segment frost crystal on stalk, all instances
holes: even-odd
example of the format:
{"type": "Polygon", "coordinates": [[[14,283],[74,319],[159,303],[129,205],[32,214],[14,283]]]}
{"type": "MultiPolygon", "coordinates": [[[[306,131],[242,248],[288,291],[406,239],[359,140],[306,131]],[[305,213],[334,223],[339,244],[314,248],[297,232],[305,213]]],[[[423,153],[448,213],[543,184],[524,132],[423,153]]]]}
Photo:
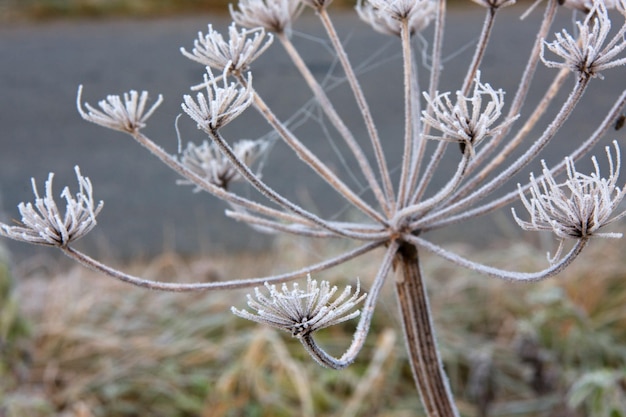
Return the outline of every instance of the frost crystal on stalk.
{"type": "Polygon", "coordinates": [[[34,203],[19,203],[18,208],[22,217],[20,226],[11,226],[0,223],[0,233],[10,238],[28,243],[59,247],[66,246],[71,242],[78,240],[92,230],[96,224],[96,217],[104,204],[101,200],[96,207],[94,203],[92,186],[89,178],[82,176],[78,167],[75,168],[79,189],[75,199],[67,186],[63,190],[60,196],[66,200],[65,215],[61,214],[53,197],[52,186],[54,174],[50,173],[45,184],[45,194],[43,198],[39,196],[35,180],[31,179],[35,199],[34,203]]]}
{"type": "Polygon", "coordinates": [[[221,34],[213,29],[209,24],[206,36],[199,32],[198,39],[194,41],[194,47],[191,53],[180,47],[182,54],[188,58],[201,64],[232,74],[237,75],[249,69],[250,64],[255,60],[269,47],[273,40],[272,34],[268,34],[266,41],[264,28],[246,29],[238,30],[235,22],[228,27],[229,39],[227,43],[221,34]]]}
{"type": "Polygon", "coordinates": [[[362,20],[367,23],[375,30],[381,33],[391,35],[400,36],[401,32],[401,26],[400,19],[407,18],[409,25],[409,30],[411,34],[417,33],[426,28],[435,17],[437,7],[435,2],[431,0],[419,0],[415,1],[399,0],[392,2],[387,2],[379,0],[359,0],[356,7],[357,13],[362,20]]]}
{"type": "Polygon", "coordinates": [[[264,284],[269,291],[269,297],[263,295],[259,289],[255,288],[256,301],[248,294],[248,306],[257,312],[253,313],[246,310],[239,310],[234,307],[231,308],[232,312],[240,317],[288,331],[295,337],[300,337],[316,331],[357,317],[361,312],[353,311],[354,307],[364,299],[367,294],[360,294],[360,288],[358,284],[354,294],[349,284],[344,290],[334,301],[330,301],[337,290],[336,286],[331,287],[328,281],[323,281],[319,284],[308,275],[306,290],[300,289],[297,283],[293,283],[291,291],[285,283],[279,292],[275,285],[264,284]]]}
{"type": "Polygon", "coordinates": [[[426,135],[425,138],[458,142],[468,148],[472,156],[474,152],[474,147],[485,138],[495,135],[515,120],[517,116],[508,118],[498,125],[493,126],[501,115],[504,104],[504,93],[502,89],[495,90],[488,84],[480,83],[480,73],[477,73],[474,85],[473,95],[469,97],[464,96],[460,90],[456,92],[456,104],[450,100],[450,91],[442,94],[437,93],[432,99],[426,92],[424,96],[428,105],[432,110],[432,116],[427,109],[422,112],[424,122],[443,133],[439,135],[426,135]],[[483,96],[487,96],[489,100],[483,108],[483,96]]]}
{"type": "Polygon", "coordinates": [[[562,239],[570,238],[577,239],[593,237],[620,238],[622,233],[596,233],[599,229],[613,222],[626,215],[625,211],[611,218],[612,213],[617,209],[626,192],[626,188],[621,189],[616,186],[618,179],[621,165],[620,150],[617,142],[613,142],[615,150],[615,163],[608,146],[606,150],[609,167],[609,179],[602,178],[596,158],[592,157],[595,172],[586,175],[576,171],[574,162],[566,157],[567,179],[564,183],[557,183],[543,161],[543,177],[537,180],[531,173],[530,180],[530,200],[525,196],[519,184],[520,198],[530,215],[530,221],[520,220],[512,208],[514,219],[525,230],[537,231],[544,230],[550,231],[562,239]]]}
{"type": "Polygon", "coordinates": [[[238,10],[235,10],[232,4],[229,4],[230,13],[235,23],[243,27],[252,28],[262,27],[266,30],[279,33],[291,31],[291,25],[301,12],[303,8],[303,4],[299,1],[287,0],[240,0],[237,6],[238,10]]]}
{"type": "Polygon", "coordinates": [[[209,67],[206,72],[205,77],[206,96],[201,92],[196,95],[197,102],[189,95],[184,95],[184,102],[181,107],[197,124],[198,128],[208,132],[217,130],[230,122],[240,114],[252,103],[253,93],[251,88],[252,78],[249,72],[246,87],[237,88],[236,83],[227,83],[226,73],[225,69],[222,77],[223,87],[217,86],[217,81],[209,67]]]}
{"type": "MultiPolygon", "coordinates": [[[[596,0],[583,22],[577,21],[578,36],[572,36],[565,30],[555,34],[556,40],[552,42],[543,41],[541,57],[546,66],[556,68],[567,68],[587,77],[601,77],[601,71],[626,64],[626,57],[616,58],[626,47],[626,24],[622,27],[607,44],[607,40],[611,27],[611,22],[604,1],[596,0]],[[558,56],[563,58],[563,62],[552,61],[545,58],[545,47],[558,56]]],[[[626,16],[626,4],[625,0],[619,0],[618,9],[622,14],[626,16]]]]}
{"type": "Polygon", "coordinates": [[[161,103],[163,99],[162,95],[159,95],[157,100],[146,112],[146,107],[148,99],[148,92],[142,90],[141,94],[134,90],[123,94],[123,96],[115,95],[109,95],[106,99],[98,102],[99,110],[86,103],[83,104],[87,111],[83,110],[81,101],[82,91],[82,84],[78,89],[76,105],[79,112],[82,118],[88,121],[111,129],[118,130],[130,133],[134,133],[144,127],[147,120],[161,103]]]}
{"type": "MultiPolygon", "coordinates": [[[[220,187],[226,189],[231,182],[244,180],[243,178],[228,158],[224,156],[217,145],[205,141],[200,145],[196,145],[192,143],[188,144],[181,157],[181,163],[199,176],[220,187]]],[[[249,166],[268,148],[268,142],[264,140],[240,140],[234,144],[233,150],[237,158],[249,166]]],[[[178,184],[191,184],[191,182],[184,180],[180,180],[178,184]]],[[[195,191],[200,191],[199,187],[195,191]]]]}

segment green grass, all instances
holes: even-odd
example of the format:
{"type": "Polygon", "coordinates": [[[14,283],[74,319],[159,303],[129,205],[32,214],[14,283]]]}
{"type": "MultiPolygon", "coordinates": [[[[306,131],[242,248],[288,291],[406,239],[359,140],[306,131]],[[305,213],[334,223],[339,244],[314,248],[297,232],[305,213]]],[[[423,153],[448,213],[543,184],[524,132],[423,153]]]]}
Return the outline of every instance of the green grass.
{"type": "MultiPolygon", "coordinates": [[[[19,306],[10,322],[30,323],[31,331],[5,333],[1,360],[0,415],[9,417],[70,416],[162,416],[166,417],[293,416],[348,417],[352,416],[415,417],[420,404],[405,360],[392,289],[387,287],[376,313],[372,331],[358,361],[344,371],[327,370],[316,365],[290,335],[250,323],[229,314],[230,305],[245,306],[245,291],[210,294],[166,294],[131,288],[76,267],[64,272],[46,266],[18,271],[21,280],[14,290],[4,291],[1,312],[19,306]]],[[[556,416],[569,406],[574,409],[568,416],[625,417],[626,385],[626,264],[619,244],[598,241],[563,275],[538,284],[512,284],[484,278],[428,256],[426,268],[442,353],[463,416],[479,416],[487,409],[490,416],[556,416]]],[[[190,261],[168,253],[151,262],[126,265],[126,269],[142,276],[216,279],[254,275],[257,270],[281,269],[315,260],[327,250],[320,246],[298,251],[289,245],[290,258],[247,255],[190,261]]],[[[510,268],[538,268],[545,257],[521,244],[480,255],[486,262],[510,268]]],[[[366,286],[375,272],[376,258],[371,256],[316,277],[335,281],[360,277],[366,286]]],[[[319,334],[322,343],[338,354],[350,343],[353,321],[319,334]]],[[[458,250],[472,255],[470,250],[461,246],[458,250]]]]}

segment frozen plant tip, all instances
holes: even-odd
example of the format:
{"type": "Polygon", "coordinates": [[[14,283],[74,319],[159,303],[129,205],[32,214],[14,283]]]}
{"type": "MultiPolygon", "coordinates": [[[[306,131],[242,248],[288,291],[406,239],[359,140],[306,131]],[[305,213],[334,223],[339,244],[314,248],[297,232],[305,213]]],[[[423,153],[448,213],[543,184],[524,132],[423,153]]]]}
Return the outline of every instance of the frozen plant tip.
{"type": "Polygon", "coordinates": [[[197,124],[198,128],[203,130],[208,133],[216,131],[227,124],[234,119],[240,114],[251,104],[253,97],[251,86],[252,77],[249,72],[246,87],[237,88],[235,83],[228,83],[226,77],[226,69],[222,77],[223,87],[217,86],[217,80],[208,66],[205,76],[206,96],[202,93],[196,94],[196,101],[189,95],[184,95],[184,102],[182,106],[183,111],[189,115],[197,124]]]}
{"type": "MultiPolygon", "coordinates": [[[[224,156],[217,145],[205,141],[200,145],[189,143],[183,153],[181,159],[182,164],[202,178],[222,188],[227,189],[229,184],[234,181],[242,181],[243,178],[228,158],[224,156]]],[[[240,140],[234,144],[233,149],[235,156],[248,166],[254,163],[257,159],[268,147],[268,142],[264,140],[240,140]]],[[[192,184],[187,180],[179,180],[178,184],[192,184]]],[[[194,191],[202,191],[199,187],[194,191]]]]}
{"type": "Polygon", "coordinates": [[[567,171],[567,181],[558,184],[543,161],[543,177],[536,179],[531,173],[530,180],[530,199],[525,196],[520,185],[518,185],[521,200],[531,217],[529,221],[521,220],[512,209],[515,220],[524,230],[537,231],[551,231],[562,240],[567,239],[586,239],[590,237],[621,238],[622,233],[596,233],[599,229],[613,222],[626,215],[625,211],[611,218],[613,212],[617,210],[626,192],[626,188],[616,187],[621,165],[620,150],[617,142],[613,142],[615,150],[615,163],[611,155],[610,148],[606,146],[606,152],[610,170],[608,179],[602,178],[596,158],[592,157],[595,172],[586,175],[576,171],[573,161],[569,157],[565,160],[567,171]]]}
{"type": "Polygon", "coordinates": [[[256,301],[248,294],[248,306],[257,312],[253,314],[246,310],[239,310],[234,307],[230,308],[234,314],[243,318],[290,332],[295,337],[302,337],[324,328],[338,324],[356,317],[361,313],[353,309],[365,298],[366,294],[360,294],[360,288],[359,284],[353,294],[349,284],[344,290],[334,301],[330,301],[338,289],[335,285],[331,287],[328,281],[323,281],[319,284],[308,275],[306,290],[301,290],[296,282],[290,290],[284,283],[280,291],[273,285],[265,284],[269,292],[269,297],[265,296],[259,289],[255,288],[256,301]]]}
{"type": "Polygon", "coordinates": [[[273,40],[272,34],[268,34],[266,41],[264,28],[259,27],[252,29],[244,29],[238,30],[236,24],[234,23],[229,26],[229,39],[227,43],[221,34],[213,29],[212,25],[208,25],[208,31],[206,35],[199,32],[198,39],[194,41],[194,47],[191,53],[180,47],[181,53],[186,57],[201,64],[224,72],[229,75],[239,75],[243,72],[248,70],[251,63],[255,60],[269,47],[273,40]]]}
{"type": "Polygon", "coordinates": [[[45,184],[45,194],[43,198],[39,195],[35,180],[31,179],[35,199],[34,203],[19,203],[18,208],[22,217],[20,226],[10,226],[0,222],[0,233],[8,238],[34,244],[64,247],[89,233],[96,226],[96,218],[103,205],[102,201],[98,203],[97,208],[94,204],[92,186],[89,178],[82,176],[78,167],[74,167],[80,188],[74,199],[68,187],[64,188],[60,196],[66,200],[66,207],[64,216],[59,210],[53,196],[52,185],[54,174],[50,173],[45,184]]]}
{"type": "Polygon", "coordinates": [[[123,94],[123,96],[115,95],[110,95],[104,100],[99,101],[100,111],[87,103],[83,104],[87,111],[83,110],[81,101],[82,93],[82,86],[80,84],[77,95],[77,108],[82,118],[90,122],[112,129],[130,133],[134,133],[145,127],[147,119],[151,116],[156,109],[163,101],[163,97],[159,95],[157,100],[146,112],[146,107],[148,99],[148,92],[142,90],[141,94],[134,90],[123,94]]]}
{"type": "Polygon", "coordinates": [[[291,31],[291,25],[301,12],[303,8],[303,4],[299,1],[285,0],[240,0],[237,6],[238,10],[235,9],[232,4],[229,4],[229,10],[234,22],[241,26],[248,28],[256,28],[260,27],[266,30],[281,33],[285,32],[289,34],[291,31]]]}
{"type": "Polygon", "coordinates": [[[462,145],[462,149],[469,148],[470,155],[474,155],[474,147],[486,138],[497,134],[515,120],[518,116],[507,118],[498,125],[493,126],[502,113],[504,93],[502,89],[494,90],[489,84],[480,82],[480,72],[478,72],[474,83],[474,90],[472,96],[467,97],[460,91],[456,91],[456,100],[454,104],[450,99],[450,93],[436,94],[433,98],[427,93],[423,94],[433,115],[427,109],[422,112],[422,118],[425,123],[440,131],[442,135],[425,135],[426,138],[457,142],[462,145]],[[483,95],[489,100],[483,108],[483,95]]]}
{"type": "Polygon", "coordinates": [[[385,34],[397,36],[401,36],[401,19],[407,19],[410,34],[414,34],[420,32],[426,28],[434,18],[436,14],[436,2],[429,0],[408,1],[404,0],[398,0],[394,2],[386,2],[379,0],[358,0],[356,10],[360,18],[378,32],[385,34]]]}
{"type": "MultiPolygon", "coordinates": [[[[601,71],[626,64],[626,57],[618,58],[619,54],[626,49],[626,23],[621,27],[610,41],[606,42],[611,29],[611,21],[608,15],[607,8],[603,0],[595,0],[584,21],[577,21],[578,36],[572,36],[565,30],[555,34],[556,40],[552,42],[543,42],[541,57],[546,66],[556,68],[568,68],[584,77],[601,77],[601,71]],[[562,63],[546,59],[544,55],[545,47],[558,56],[564,59],[562,63]]],[[[622,15],[626,16],[626,4],[625,0],[619,0],[618,9],[622,15]]]]}

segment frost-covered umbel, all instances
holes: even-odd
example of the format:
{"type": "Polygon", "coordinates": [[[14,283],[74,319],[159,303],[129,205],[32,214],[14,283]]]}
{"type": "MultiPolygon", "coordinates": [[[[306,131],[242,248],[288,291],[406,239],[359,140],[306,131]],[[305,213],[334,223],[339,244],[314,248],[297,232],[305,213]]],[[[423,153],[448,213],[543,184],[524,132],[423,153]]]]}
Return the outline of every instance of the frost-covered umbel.
{"type": "Polygon", "coordinates": [[[240,317],[290,332],[294,337],[301,337],[327,327],[358,317],[359,311],[354,308],[365,298],[366,294],[360,294],[360,289],[358,285],[353,294],[351,286],[347,285],[343,292],[333,300],[338,288],[330,285],[329,281],[323,281],[319,284],[308,275],[306,289],[302,290],[296,282],[290,290],[286,284],[282,285],[279,291],[275,285],[265,285],[269,293],[269,297],[264,295],[259,289],[255,287],[255,298],[248,294],[248,305],[255,313],[233,307],[232,312],[240,317]]]}
{"type": "Polygon", "coordinates": [[[147,109],[148,97],[148,92],[142,90],[141,94],[134,90],[123,94],[123,96],[115,95],[109,95],[106,99],[98,102],[100,109],[96,109],[87,103],[83,103],[87,111],[83,110],[83,105],[81,101],[82,95],[82,84],[79,88],[77,96],[77,106],[79,113],[83,119],[102,126],[116,130],[131,133],[138,131],[145,126],[148,119],[163,101],[163,97],[160,94],[155,102],[147,109]]]}
{"type": "MultiPolygon", "coordinates": [[[[626,48],[626,24],[622,25],[609,41],[607,40],[611,31],[611,21],[604,1],[596,1],[587,14],[584,22],[576,21],[577,35],[572,35],[564,29],[561,33],[555,33],[556,40],[552,42],[546,42],[541,45],[564,60],[560,62],[546,59],[542,48],[542,58],[547,67],[567,68],[584,76],[595,77],[602,77],[600,71],[624,65],[626,61],[626,57],[618,57],[626,48]]],[[[626,17],[626,0],[618,0],[618,10],[626,17]]]]}
{"type": "Polygon", "coordinates": [[[238,30],[234,22],[228,29],[229,40],[225,40],[221,33],[214,30],[212,25],[208,24],[208,31],[205,36],[199,31],[198,39],[194,41],[194,47],[190,53],[181,46],[180,50],[185,57],[201,64],[229,74],[239,74],[249,70],[251,63],[255,60],[271,45],[273,38],[271,34],[266,36],[265,29],[259,28],[238,30]]]}
{"type": "MultiPolygon", "coordinates": [[[[181,158],[181,163],[201,177],[214,184],[219,187],[226,189],[230,183],[238,181],[243,181],[244,179],[226,156],[224,156],[218,146],[214,143],[206,141],[199,145],[190,142],[183,152],[181,158]]],[[[248,166],[252,165],[258,157],[268,149],[269,142],[265,140],[240,140],[235,143],[233,147],[234,155],[248,166]]],[[[192,184],[187,180],[180,180],[179,183],[184,184],[192,184]]],[[[200,187],[196,187],[195,191],[202,191],[200,187]]]]}
{"type": "Polygon", "coordinates": [[[606,146],[606,151],[609,168],[609,177],[602,178],[599,165],[594,155],[592,159],[595,171],[588,175],[578,172],[570,157],[565,160],[567,172],[567,180],[561,183],[557,182],[543,160],[543,176],[537,179],[531,173],[530,180],[530,200],[519,185],[521,201],[530,214],[530,221],[521,220],[512,209],[516,221],[524,230],[537,231],[550,231],[562,239],[585,239],[592,237],[622,238],[622,233],[603,233],[599,230],[626,215],[626,210],[616,216],[615,214],[626,193],[626,187],[622,188],[617,186],[621,165],[620,148],[614,141],[615,163],[610,148],[606,146]]]}
{"type": "Polygon", "coordinates": [[[96,225],[96,217],[104,204],[101,200],[96,207],[94,202],[92,185],[89,178],[81,176],[79,167],[75,166],[75,171],[79,186],[79,190],[74,199],[68,187],[64,188],[60,196],[65,199],[66,205],[64,214],[58,207],[54,198],[52,187],[54,174],[50,173],[45,184],[45,193],[43,197],[40,196],[36,185],[35,178],[31,179],[33,192],[35,196],[35,203],[20,203],[18,207],[21,217],[21,224],[16,226],[0,223],[0,234],[13,239],[29,243],[50,246],[66,246],[89,233],[96,225]]]}
{"type": "Polygon", "coordinates": [[[431,0],[398,0],[395,2],[386,2],[383,0],[358,0],[356,10],[360,18],[378,32],[390,35],[400,36],[401,32],[401,25],[400,21],[402,17],[406,18],[408,22],[409,32],[413,34],[420,32],[426,28],[435,17],[437,9],[435,1],[431,0]]]}
{"type": "MultiPolygon", "coordinates": [[[[620,237],[621,233],[607,229],[626,213],[618,206],[626,193],[617,183],[621,164],[617,142],[608,153],[608,178],[601,177],[600,163],[593,158],[595,169],[589,175],[577,171],[574,165],[607,136],[620,141],[625,101],[626,0],[565,0],[565,6],[588,9],[586,14],[577,13],[576,34],[561,30],[549,41],[557,13],[569,12],[555,0],[534,3],[546,6],[522,69],[502,69],[509,79],[521,71],[517,87],[506,92],[494,88],[479,76],[497,20],[502,13],[519,13],[510,0],[475,0],[486,9],[484,21],[465,71],[457,66],[465,60],[450,61],[444,44],[447,6],[444,0],[360,0],[356,11],[376,30],[397,36],[384,44],[391,57],[384,66],[395,65],[399,77],[381,77],[376,88],[402,88],[403,98],[380,104],[387,108],[385,115],[373,114],[368,95],[361,84],[364,79],[353,64],[342,40],[348,31],[335,27],[330,0],[242,0],[230,9],[234,22],[223,35],[209,25],[207,34],[200,33],[191,52],[182,49],[183,55],[208,68],[198,95],[182,95],[182,109],[207,139],[200,145],[188,145],[180,155],[167,153],[172,143],[157,144],[142,131],[161,99],[148,108],[148,94],[133,92],[101,100],[99,110],[81,102],[80,91],[77,99],[80,115],[87,120],[126,133],[183,178],[181,182],[217,197],[228,204],[227,217],[251,225],[250,234],[256,231],[327,242],[330,257],[285,273],[222,281],[185,283],[146,280],[112,268],[75,249],[71,243],[92,229],[100,206],[94,205],[89,181],[78,174],[81,189],[75,198],[65,191],[66,215],[59,213],[47,182],[45,197],[36,196],[35,204],[19,206],[23,221],[17,226],[2,225],[0,233],[10,238],[58,247],[71,258],[110,277],[144,288],[181,292],[266,287],[249,297],[249,311],[233,308],[236,315],[291,332],[316,362],[337,370],[353,364],[365,344],[383,285],[394,285],[408,360],[427,417],[459,417],[437,344],[421,262],[430,254],[490,277],[518,282],[539,281],[560,273],[580,256],[593,237],[620,237]],[[529,212],[530,220],[513,217],[524,230],[550,230],[561,242],[558,250],[543,267],[533,271],[511,271],[476,262],[432,241],[432,231],[452,228],[521,201],[529,212]],[[273,165],[294,191],[310,186],[299,182],[300,168],[314,172],[343,203],[345,209],[336,214],[319,214],[317,199],[301,204],[297,196],[281,194],[282,185],[252,169],[254,157],[266,148],[258,141],[242,141],[223,128],[246,110],[265,120],[251,125],[260,136],[276,138],[281,155],[268,155],[261,165],[273,165]],[[252,83],[253,62],[268,50],[274,34],[293,66],[279,60],[263,62],[265,71],[296,72],[303,80],[304,94],[310,94],[315,104],[294,110],[295,115],[278,115],[252,83]],[[310,277],[365,255],[381,260],[377,273],[365,280],[367,295],[347,288],[341,294],[328,282],[317,283],[310,277]],[[299,33],[294,21],[304,4],[313,8],[309,16],[317,19],[327,39],[322,50],[332,51],[328,71],[313,71],[299,49],[313,38],[299,33]],[[589,111],[575,113],[581,125],[595,127],[594,132],[563,135],[562,128],[593,90],[587,88],[601,76],[615,77],[618,90],[588,103],[606,102],[606,113],[595,121],[589,111]],[[318,345],[316,330],[353,318],[357,320],[352,341],[337,358],[318,345]],[[545,156],[545,149],[556,141],[567,142],[565,162],[552,167],[544,163],[542,175],[507,191],[512,179],[528,173],[530,164],[545,156]],[[352,99],[360,117],[350,122],[328,91],[328,79],[342,83],[341,107],[352,99]],[[320,125],[313,137],[302,138],[295,129],[302,114],[320,125]],[[449,92],[441,83],[452,65],[464,73],[449,92]],[[325,137],[332,141],[332,151],[317,155],[308,145],[316,142],[316,150],[325,137]],[[537,73],[555,75],[550,84],[533,82],[537,73]],[[308,276],[306,288],[285,283],[308,276]],[[227,187],[234,180],[245,182],[247,187],[227,187]],[[559,71],[537,71],[542,63],[559,71]],[[449,148],[451,142],[459,143],[463,152],[449,148]],[[284,163],[291,151],[295,163],[284,163]],[[531,92],[542,95],[533,103],[531,92]],[[322,81],[319,74],[331,75],[322,81]]],[[[271,93],[287,97],[296,87],[282,83],[294,78],[291,73],[280,80],[271,93]]],[[[526,52],[517,47],[491,54],[501,63],[510,62],[507,52],[518,56],[526,52]]],[[[446,235],[468,234],[466,229],[447,230],[446,235]]],[[[373,71],[381,67],[362,65],[357,69],[373,71]]],[[[371,48],[370,65],[379,51],[371,48]]],[[[312,36],[319,47],[320,34],[312,36]]]]}
{"type": "Polygon", "coordinates": [[[204,82],[206,89],[206,95],[201,92],[196,94],[196,99],[189,95],[184,95],[184,102],[181,107],[197,124],[198,128],[207,132],[216,131],[226,125],[233,120],[247,108],[252,102],[253,95],[251,74],[249,72],[246,87],[239,87],[233,82],[229,83],[226,75],[227,69],[225,69],[222,78],[222,86],[220,87],[216,78],[208,66],[204,82]]]}
{"type": "Polygon", "coordinates": [[[513,122],[519,116],[508,117],[499,124],[494,124],[501,117],[504,104],[504,93],[502,89],[495,90],[487,83],[480,83],[480,73],[477,73],[472,96],[467,97],[460,91],[456,91],[456,100],[453,104],[449,91],[432,97],[427,93],[423,93],[429,108],[422,112],[422,118],[425,123],[440,131],[442,135],[425,135],[426,138],[457,142],[463,145],[462,149],[468,148],[472,156],[475,152],[474,147],[488,137],[496,135],[513,122]],[[486,98],[486,103],[482,102],[486,98]]]}
{"type": "Polygon", "coordinates": [[[269,31],[280,33],[285,32],[290,33],[292,23],[302,11],[304,4],[298,1],[288,0],[241,0],[235,9],[234,4],[229,4],[230,14],[236,24],[251,29],[259,27],[269,31]]]}

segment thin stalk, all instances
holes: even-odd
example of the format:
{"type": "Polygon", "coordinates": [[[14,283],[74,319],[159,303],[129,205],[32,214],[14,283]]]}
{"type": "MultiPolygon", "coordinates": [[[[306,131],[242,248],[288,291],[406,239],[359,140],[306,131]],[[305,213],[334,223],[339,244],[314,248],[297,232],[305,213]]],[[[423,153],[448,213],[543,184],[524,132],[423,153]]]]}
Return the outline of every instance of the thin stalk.
{"type": "Polygon", "coordinates": [[[467,95],[470,89],[471,85],[475,78],[487,48],[487,45],[494,25],[496,13],[498,9],[490,6],[487,11],[480,36],[479,37],[473,58],[468,68],[461,90],[463,95],[467,95]]]}
{"type": "Polygon", "coordinates": [[[380,291],[385,281],[393,262],[398,247],[398,243],[394,241],[389,244],[377,274],[367,296],[360,314],[360,318],[351,344],[342,356],[338,359],[329,354],[316,343],[311,333],[302,335],[299,339],[303,346],[312,357],[321,365],[333,369],[343,369],[348,366],[353,362],[363,346],[368,333],[380,291]]]}
{"type": "Polygon", "coordinates": [[[401,22],[401,36],[403,63],[405,114],[405,121],[404,144],[400,179],[398,189],[398,196],[396,205],[397,209],[401,209],[407,205],[409,192],[410,180],[409,176],[411,167],[414,165],[413,160],[413,141],[414,137],[413,132],[413,104],[412,91],[413,75],[412,54],[410,42],[410,32],[408,18],[404,18],[401,22]]]}
{"type": "MultiPolygon", "coordinates": [[[[279,121],[270,108],[256,92],[254,92],[253,104],[286,143],[290,146],[301,160],[310,167],[335,190],[342,195],[345,199],[374,220],[382,224],[386,224],[386,219],[356,194],[344,183],[314,154],[292,134],[290,130],[279,121]]],[[[246,81],[242,77],[238,79],[242,85],[246,85],[246,81]]]]}
{"type": "MultiPolygon", "coordinates": [[[[506,118],[509,119],[518,115],[527,95],[539,61],[541,52],[541,45],[546,37],[555,17],[557,8],[557,0],[549,0],[546,7],[541,25],[536,36],[527,64],[523,73],[517,90],[506,118]]],[[[478,152],[476,156],[471,162],[468,168],[468,174],[471,173],[485,161],[497,148],[512,128],[513,124],[507,126],[478,152]]],[[[465,195],[462,190],[471,189],[466,185],[456,194],[465,195]]],[[[499,165],[491,162],[489,170],[492,170],[499,165]]],[[[507,148],[512,147],[511,150],[518,146],[519,142],[514,145],[507,144],[507,148]]],[[[480,182],[486,177],[487,173],[482,176],[482,171],[480,182]]],[[[522,138],[519,139],[515,138],[513,142],[519,141],[521,143],[522,138]]],[[[500,157],[501,163],[504,162],[500,157]]],[[[541,112],[538,117],[541,117],[541,112]]]]}
{"type": "Polygon", "coordinates": [[[336,227],[321,219],[285,198],[266,184],[246,165],[235,155],[234,151],[217,130],[209,130],[208,133],[214,142],[233,165],[242,177],[246,179],[248,183],[256,189],[267,198],[279,205],[305,218],[307,218],[321,226],[321,223],[318,223],[318,219],[324,224],[326,229],[342,235],[348,237],[359,239],[363,238],[372,240],[370,235],[365,236],[344,230],[336,227]]]}
{"type": "Polygon", "coordinates": [[[296,67],[299,70],[305,81],[314,94],[322,109],[344,140],[352,152],[377,200],[387,215],[389,215],[389,205],[383,194],[382,190],[376,179],[373,171],[363,151],[350,130],[342,120],[326,93],[309,69],[288,36],[281,32],[277,36],[296,67]]]}
{"type": "Polygon", "coordinates": [[[233,280],[214,282],[190,283],[179,283],[148,280],[125,273],[108,266],[69,246],[59,247],[68,257],[78,262],[87,268],[126,283],[139,287],[154,290],[170,292],[188,292],[245,288],[271,283],[278,283],[287,282],[317,272],[322,271],[341,264],[368,252],[384,244],[382,240],[365,244],[328,260],[299,269],[288,273],[264,277],[238,280],[233,280]]]}
{"type": "MultiPolygon", "coordinates": [[[[437,91],[442,67],[442,55],[446,10],[446,0],[439,0],[436,17],[433,41],[432,64],[429,85],[429,96],[434,97],[437,91]]],[[[420,200],[424,193],[445,150],[447,143],[442,141],[438,145],[431,157],[430,161],[411,197],[410,202],[414,203],[420,200]]],[[[422,138],[429,133],[430,127],[428,124],[423,124],[422,138]]],[[[432,110],[430,107],[425,110],[431,114],[432,110]]],[[[416,165],[421,165],[421,161],[416,161],[416,165]]],[[[423,153],[419,156],[423,159],[423,153]]]]}
{"type": "Polygon", "coordinates": [[[382,184],[386,199],[390,202],[395,201],[394,192],[389,171],[384,154],[381,141],[376,128],[370,109],[358,80],[350,63],[346,52],[337,34],[330,18],[327,12],[326,8],[319,8],[318,14],[333,46],[344,71],[364,120],[373,148],[379,171],[382,178],[382,184]]]}
{"type": "Polygon", "coordinates": [[[510,271],[492,267],[471,261],[417,236],[410,236],[405,239],[410,242],[458,265],[492,277],[515,282],[533,282],[542,280],[557,275],[572,263],[585,247],[588,242],[588,238],[578,239],[570,251],[557,262],[542,271],[530,273],[510,271]]]}
{"type": "MultiPolygon", "coordinates": [[[[208,182],[192,172],[148,138],[138,131],[132,135],[136,141],[146,148],[168,166],[175,171],[195,184],[214,195],[226,201],[253,209],[260,205],[228,192],[222,188],[208,182]]],[[[300,219],[305,219],[307,224],[313,224],[335,233],[339,236],[344,236],[348,237],[351,233],[337,228],[315,215],[291,203],[284,207],[292,207],[291,211],[297,215],[300,219]]],[[[270,213],[270,209],[263,209],[263,212],[270,213]]]]}
{"type": "Polygon", "coordinates": [[[420,270],[420,266],[417,249],[414,245],[405,242],[397,253],[396,260],[399,270],[399,275],[396,282],[396,291],[398,299],[409,360],[416,384],[429,417],[455,417],[459,415],[455,405],[454,400],[442,363],[438,349],[424,280],[420,270]]]}
{"type": "Polygon", "coordinates": [[[171,169],[203,190],[233,205],[240,206],[264,215],[285,221],[308,226],[314,226],[316,223],[300,216],[274,209],[235,194],[206,180],[187,168],[146,136],[139,132],[135,132],[132,136],[139,144],[143,146],[171,169]]]}

